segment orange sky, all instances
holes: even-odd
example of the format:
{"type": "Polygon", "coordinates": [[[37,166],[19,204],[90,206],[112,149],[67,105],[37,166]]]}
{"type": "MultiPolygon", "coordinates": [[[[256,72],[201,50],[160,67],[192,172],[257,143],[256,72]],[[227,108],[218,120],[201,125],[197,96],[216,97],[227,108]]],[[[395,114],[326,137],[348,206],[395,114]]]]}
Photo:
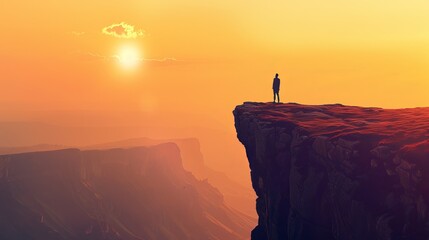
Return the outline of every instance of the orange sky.
{"type": "Polygon", "coordinates": [[[183,0],[115,1],[59,1],[49,0],[45,1],[0,1],[0,90],[0,115],[11,118],[11,111],[87,110],[92,111],[134,111],[162,117],[166,125],[180,127],[202,123],[193,116],[203,116],[211,125],[206,128],[223,129],[234,137],[231,110],[243,101],[271,101],[271,83],[274,73],[278,72],[282,81],[280,96],[283,101],[317,104],[334,103],[395,108],[400,107],[429,106],[429,2],[424,0],[394,1],[369,0],[351,1],[332,0],[324,1],[309,0],[237,1],[224,0],[210,1],[183,0]],[[119,49],[125,46],[138,49],[140,59],[138,67],[124,68],[118,61],[119,49]],[[102,33],[102,29],[123,22],[134,27],[134,38],[123,38],[102,33]]]}

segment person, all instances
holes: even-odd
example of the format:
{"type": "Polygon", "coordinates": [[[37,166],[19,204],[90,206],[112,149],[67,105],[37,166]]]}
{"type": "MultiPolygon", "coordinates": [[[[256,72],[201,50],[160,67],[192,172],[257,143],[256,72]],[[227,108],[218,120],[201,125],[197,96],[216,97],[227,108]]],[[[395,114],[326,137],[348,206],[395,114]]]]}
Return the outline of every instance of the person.
{"type": "Polygon", "coordinates": [[[278,74],[277,72],[273,81],[273,85],[272,87],[274,95],[274,99],[273,103],[277,102],[276,101],[276,95],[277,97],[278,104],[280,101],[279,95],[280,85],[280,79],[278,78],[278,74]]]}

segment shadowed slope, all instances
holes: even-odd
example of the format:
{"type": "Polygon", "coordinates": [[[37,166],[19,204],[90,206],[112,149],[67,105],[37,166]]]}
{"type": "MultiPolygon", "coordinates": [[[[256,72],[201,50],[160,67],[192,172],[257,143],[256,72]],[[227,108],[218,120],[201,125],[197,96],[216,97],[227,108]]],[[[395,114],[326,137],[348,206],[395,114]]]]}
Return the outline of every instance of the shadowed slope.
{"type": "Polygon", "coordinates": [[[143,147],[128,149],[121,149],[80,151],[76,149],[9,155],[0,156],[1,211],[0,218],[0,239],[167,239],[246,239],[251,226],[248,218],[224,206],[222,195],[207,182],[197,180],[188,172],[184,171],[177,146],[171,143],[147,148],[143,147]]]}
{"type": "MultiPolygon", "coordinates": [[[[198,139],[194,138],[175,139],[163,140],[158,140],[147,138],[136,138],[89,146],[84,149],[103,149],[119,147],[122,148],[126,148],[140,146],[152,146],[158,144],[169,142],[172,142],[178,145],[184,168],[189,171],[199,180],[207,179],[210,184],[219,189],[225,199],[227,205],[242,212],[254,218],[256,216],[254,208],[255,196],[251,188],[244,187],[227,176],[222,172],[214,170],[206,165],[204,159],[198,139]]],[[[256,219],[254,221],[256,224],[256,219]]]]}

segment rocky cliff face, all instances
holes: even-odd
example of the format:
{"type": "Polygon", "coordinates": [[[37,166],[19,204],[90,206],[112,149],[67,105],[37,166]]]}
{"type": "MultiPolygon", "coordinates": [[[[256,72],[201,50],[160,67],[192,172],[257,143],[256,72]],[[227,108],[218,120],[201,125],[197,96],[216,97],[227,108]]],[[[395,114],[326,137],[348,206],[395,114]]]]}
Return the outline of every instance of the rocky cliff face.
{"type": "MultiPolygon", "coordinates": [[[[198,180],[206,180],[220,191],[224,197],[225,203],[229,206],[247,215],[253,219],[252,225],[256,223],[256,214],[254,206],[255,195],[251,187],[243,186],[230,178],[222,172],[214,170],[205,164],[205,160],[201,150],[201,148],[199,140],[195,138],[171,139],[165,140],[157,140],[146,138],[136,138],[102,144],[100,144],[86,147],[86,149],[97,149],[122,148],[126,148],[140,146],[151,146],[170,142],[176,144],[179,148],[184,169],[191,172],[198,180]]],[[[0,147],[0,154],[2,150],[0,147]]]]}
{"type": "Polygon", "coordinates": [[[259,224],[252,232],[252,240],[319,239],[428,239],[429,235],[429,108],[388,110],[376,108],[365,108],[336,105],[310,106],[294,104],[278,104],[246,103],[234,109],[235,123],[238,137],[245,147],[251,170],[251,176],[253,187],[258,197],[256,206],[259,217],[259,224]]]}
{"type": "MultiPolygon", "coordinates": [[[[256,224],[256,212],[254,206],[255,195],[253,190],[250,185],[243,186],[232,179],[224,173],[213,169],[206,165],[201,149],[199,140],[195,138],[162,139],[138,138],[134,138],[100,144],[78,147],[82,150],[102,150],[118,148],[146,147],[169,143],[174,143],[179,147],[183,168],[187,171],[191,172],[197,180],[207,180],[209,183],[220,191],[224,198],[226,205],[247,215],[253,219],[252,224],[256,224]]],[[[67,146],[47,144],[38,144],[40,145],[11,147],[0,147],[0,155],[14,154],[19,153],[31,152],[50,151],[68,148],[67,146]]]]}
{"type": "Polygon", "coordinates": [[[151,147],[139,147],[126,149],[93,150],[83,151],[72,149],[45,152],[27,153],[0,156],[0,239],[24,239],[46,240],[55,239],[84,240],[115,239],[120,240],[155,239],[175,240],[228,239],[243,240],[248,238],[251,227],[251,219],[225,206],[222,195],[206,181],[197,180],[192,174],[184,170],[177,145],[170,143],[151,147]]]}

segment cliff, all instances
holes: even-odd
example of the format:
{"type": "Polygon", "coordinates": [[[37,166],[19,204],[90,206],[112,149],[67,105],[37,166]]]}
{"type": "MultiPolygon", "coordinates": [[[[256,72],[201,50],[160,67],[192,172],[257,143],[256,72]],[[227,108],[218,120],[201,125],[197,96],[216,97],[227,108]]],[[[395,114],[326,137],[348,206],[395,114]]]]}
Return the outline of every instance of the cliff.
{"type": "Polygon", "coordinates": [[[74,149],[6,155],[0,156],[0,239],[83,240],[119,239],[123,240],[152,239],[180,240],[185,239],[229,239],[246,240],[251,229],[251,219],[225,206],[222,195],[206,181],[197,180],[191,173],[184,170],[182,165],[179,148],[173,142],[150,147],[138,147],[127,149],[92,150],[82,151],[74,149]]]}
{"type": "MultiPolygon", "coordinates": [[[[184,169],[191,172],[198,180],[206,180],[220,191],[224,198],[226,205],[247,215],[253,219],[252,225],[256,223],[256,212],[254,206],[255,195],[250,185],[247,187],[238,183],[222,172],[213,169],[206,165],[199,140],[194,138],[170,139],[164,140],[145,138],[134,138],[125,140],[89,146],[84,149],[88,149],[126,148],[140,146],[151,146],[170,142],[176,144],[179,148],[184,169]]],[[[0,147],[0,154],[2,149],[0,147]]]]}
{"type": "Polygon", "coordinates": [[[321,239],[427,239],[429,235],[429,220],[428,216],[429,192],[429,108],[397,109],[364,108],[339,105],[312,106],[295,104],[245,103],[234,110],[235,124],[238,138],[245,147],[251,171],[252,185],[258,197],[256,206],[259,217],[258,225],[252,232],[252,240],[321,239]]]}
{"type": "MultiPolygon", "coordinates": [[[[148,147],[168,143],[174,143],[179,147],[180,151],[181,159],[184,169],[191,172],[197,180],[207,180],[209,183],[220,191],[224,198],[226,205],[247,215],[253,219],[252,224],[256,224],[256,212],[254,206],[255,195],[250,185],[242,185],[232,179],[224,173],[213,169],[205,164],[205,160],[201,148],[199,140],[195,138],[158,139],[142,138],[134,138],[117,141],[77,147],[82,150],[103,150],[117,148],[148,147]]],[[[30,152],[50,151],[71,148],[67,146],[48,144],[39,144],[30,146],[0,147],[0,155],[12,154],[30,152]]]]}

